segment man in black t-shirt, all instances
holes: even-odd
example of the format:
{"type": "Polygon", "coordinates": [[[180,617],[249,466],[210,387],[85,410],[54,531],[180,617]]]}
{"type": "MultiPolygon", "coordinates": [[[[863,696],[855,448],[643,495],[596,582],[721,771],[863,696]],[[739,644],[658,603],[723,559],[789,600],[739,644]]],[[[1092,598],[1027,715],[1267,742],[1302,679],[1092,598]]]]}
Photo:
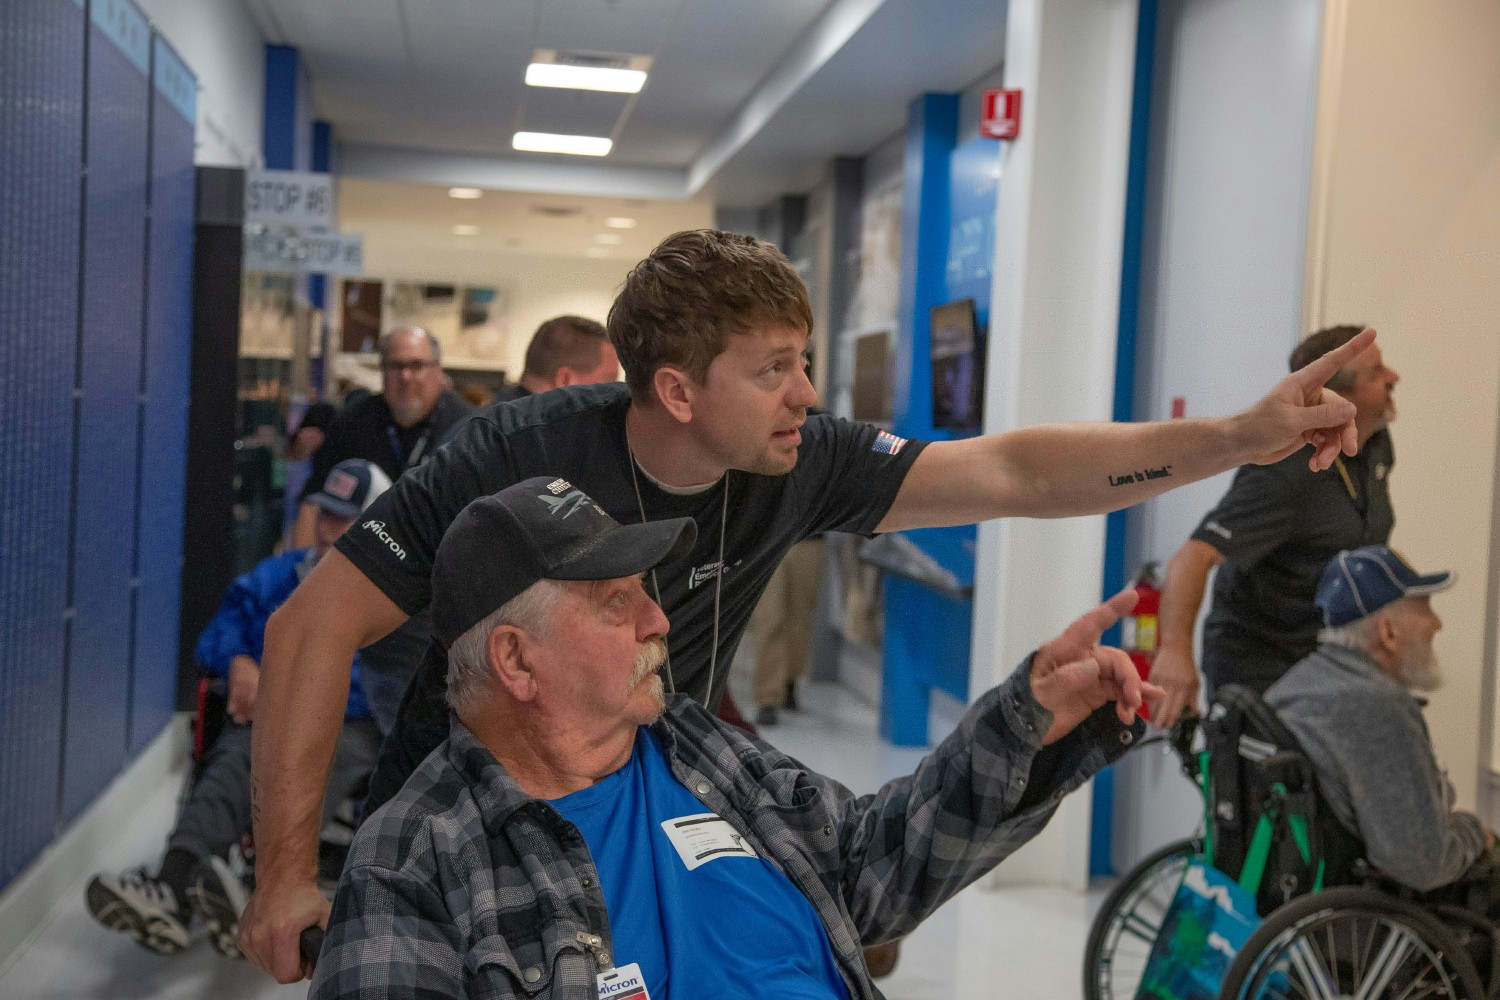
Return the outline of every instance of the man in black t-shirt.
{"type": "MultiPolygon", "coordinates": [[[[313,881],[317,810],[352,652],[400,624],[428,603],[431,560],[448,524],[471,500],[535,475],[566,476],[622,523],[686,515],[698,522],[698,542],[687,556],[646,581],[671,620],[666,683],[712,706],[722,691],[733,653],[763,585],[790,544],[821,531],[875,532],[967,523],[1003,516],[1070,516],[1115,510],[1248,461],[1273,462],[1312,442],[1312,464],[1325,468],[1341,449],[1354,453],[1353,407],[1322,387],[1325,379],[1374,338],[1367,334],[1284,380],[1249,411],[1227,418],[1139,424],[1056,425],[926,445],[871,426],[806,414],[817,398],[804,369],[812,318],[805,290],[785,256],[764,241],[710,230],[671,236],[631,271],[610,313],[608,328],[628,384],[565,389],[492,408],[466,425],[432,460],[397,483],[307,579],[269,627],[255,746],[257,889],[241,925],[244,951],[285,983],[306,973],[296,942],[301,929],[327,920],[328,905],[313,881]]],[[[444,651],[433,647],[409,692],[383,768],[421,759],[446,732],[444,651]]]]}
{"type": "MultiPolygon", "coordinates": [[[[307,501],[313,485],[321,482],[340,460],[361,459],[375,463],[394,483],[406,470],[423,464],[447,438],[459,422],[476,412],[471,405],[445,388],[439,342],[424,329],[413,327],[392,330],[380,342],[381,392],[347,407],[335,418],[323,444],[314,455],[293,538],[293,547],[310,545],[317,507],[307,501]]],[[[392,730],[401,698],[430,639],[430,623],[425,613],[419,613],[408,623],[396,629],[362,652],[361,684],[382,734],[392,730]]]]}
{"type": "MultiPolygon", "coordinates": [[[[1396,415],[1392,393],[1400,375],[1384,364],[1380,348],[1372,345],[1335,372],[1326,385],[1355,404],[1358,453],[1337,458],[1332,467],[1314,472],[1301,451],[1270,465],[1246,465],[1238,471],[1228,492],[1168,563],[1160,609],[1159,648],[1149,677],[1167,693],[1152,706],[1153,722],[1169,728],[1183,712],[1196,706],[1200,682],[1193,658],[1193,630],[1210,570],[1218,566],[1211,607],[1204,629],[1201,672],[1210,696],[1225,683],[1244,684],[1262,693],[1292,666],[1315,650],[1322,616],[1314,604],[1314,592],[1324,567],[1338,552],[1387,542],[1394,523],[1387,482],[1394,459],[1387,425],[1396,415]]],[[[1292,370],[1350,341],[1364,328],[1345,324],[1318,331],[1299,344],[1288,361],[1292,370]]]]}

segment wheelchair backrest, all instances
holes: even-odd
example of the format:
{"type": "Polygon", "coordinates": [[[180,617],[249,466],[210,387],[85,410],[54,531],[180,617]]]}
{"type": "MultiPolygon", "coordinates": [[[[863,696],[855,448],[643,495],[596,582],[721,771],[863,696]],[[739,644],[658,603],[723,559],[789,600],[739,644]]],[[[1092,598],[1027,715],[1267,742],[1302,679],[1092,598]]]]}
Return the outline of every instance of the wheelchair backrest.
{"type": "Polygon", "coordinates": [[[1209,783],[1209,826],[1215,866],[1232,878],[1239,878],[1263,815],[1269,819],[1273,836],[1257,898],[1262,915],[1313,889],[1320,872],[1323,886],[1352,882],[1355,865],[1363,855],[1362,845],[1342,825],[1319,797],[1314,769],[1291,732],[1254,691],[1231,684],[1219,690],[1204,721],[1209,783]],[[1306,836],[1298,843],[1296,816],[1304,819],[1306,836]]]}

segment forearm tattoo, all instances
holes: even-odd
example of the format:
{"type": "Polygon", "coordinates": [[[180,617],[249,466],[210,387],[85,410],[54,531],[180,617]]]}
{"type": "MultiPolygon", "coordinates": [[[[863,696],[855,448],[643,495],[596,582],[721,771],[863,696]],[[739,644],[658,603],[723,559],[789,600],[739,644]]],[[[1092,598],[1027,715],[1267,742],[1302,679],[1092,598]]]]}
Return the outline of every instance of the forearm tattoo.
{"type": "Polygon", "coordinates": [[[1171,477],[1171,464],[1137,471],[1106,475],[1111,487],[1117,487],[1136,484],[1145,481],[1171,477]]]}

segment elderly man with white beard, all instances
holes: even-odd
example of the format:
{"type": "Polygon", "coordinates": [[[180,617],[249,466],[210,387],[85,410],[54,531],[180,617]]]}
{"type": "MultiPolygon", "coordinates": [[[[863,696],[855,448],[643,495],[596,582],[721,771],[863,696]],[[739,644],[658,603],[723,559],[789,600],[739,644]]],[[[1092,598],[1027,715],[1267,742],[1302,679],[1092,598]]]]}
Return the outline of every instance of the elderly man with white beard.
{"type": "MultiPolygon", "coordinates": [[[[1425,702],[1413,693],[1434,690],[1441,679],[1432,641],[1443,623],[1431,606],[1431,596],[1454,583],[1450,571],[1421,575],[1389,547],[1378,544],[1340,553],[1326,566],[1314,598],[1325,619],[1319,647],[1269,688],[1264,699],[1288,726],[1313,764],[1321,792],[1342,824],[1365,844],[1367,862],[1381,873],[1413,889],[1428,892],[1474,876],[1493,877],[1494,834],[1475,814],[1454,808],[1455,791],[1437,762],[1422,712],[1425,702]]],[[[1500,900],[1491,893],[1491,909],[1500,900]]]]}
{"type": "Polygon", "coordinates": [[[1063,797],[1128,748],[1145,728],[1136,716],[1145,685],[1122,651],[1098,646],[1099,635],[1135,603],[1131,590],[1092,610],[1031,655],[1008,680],[978,698],[956,730],[909,775],[861,797],[721,721],[686,695],[663,693],[667,619],[644,585],[655,568],[691,549],[696,528],[690,517],[621,525],[566,479],[539,476],[471,502],[448,527],[433,564],[433,633],[448,650],[449,736],[358,832],[337,894],[310,996],[317,998],[466,996],[547,998],[749,996],[878,999],[860,945],[898,937],[1041,830],[1063,797]]]}

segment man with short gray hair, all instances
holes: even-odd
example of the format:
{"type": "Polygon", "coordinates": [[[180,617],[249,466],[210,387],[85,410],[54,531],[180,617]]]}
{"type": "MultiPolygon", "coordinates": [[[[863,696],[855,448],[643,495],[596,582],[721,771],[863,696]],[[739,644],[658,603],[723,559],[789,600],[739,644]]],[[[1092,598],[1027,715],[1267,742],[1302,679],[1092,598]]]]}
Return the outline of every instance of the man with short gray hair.
{"type": "Polygon", "coordinates": [[[1455,791],[1436,760],[1422,713],[1423,701],[1412,693],[1433,690],[1441,680],[1432,640],[1443,624],[1431,605],[1431,596],[1453,585],[1451,572],[1421,575],[1389,547],[1377,545],[1339,553],[1324,570],[1314,598],[1325,620],[1319,647],[1268,689],[1264,698],[1288,726],[1314,766],[1320,791],[1338,820],[1364,843],[1366,860],[1381,873],[1418,891],[1429,891],[1452,883],[1467,874],[1494,844],[1494,835],[1474,813],[1454,809],[1455,791]]]}
{"type": "Polygon", "coordinates": [[[686,516],[622,525],[564,478],[533,477],[467,505],[451,524],[434,557],[433,634],[448,650],[449,736],[357,833],[337,894],[310,996],[317,998],[464,996],[550,998],[721,994],[864,1000],[878,999],[860,944],[897,938],[1040,831],[1065,795],[1123,752],[1145,728],[1134,716],[1146,686],[1122,651],[1097,646],[1101,632],[1135,604],[1132,590],[1091,611],[1026,660],[1010,679],[977,699],[957,729],[909,775],[861,797],[716,718],[695,700],[663,690],[667,620],[642,579],[693,549],[697,527],[686,516]]]}

